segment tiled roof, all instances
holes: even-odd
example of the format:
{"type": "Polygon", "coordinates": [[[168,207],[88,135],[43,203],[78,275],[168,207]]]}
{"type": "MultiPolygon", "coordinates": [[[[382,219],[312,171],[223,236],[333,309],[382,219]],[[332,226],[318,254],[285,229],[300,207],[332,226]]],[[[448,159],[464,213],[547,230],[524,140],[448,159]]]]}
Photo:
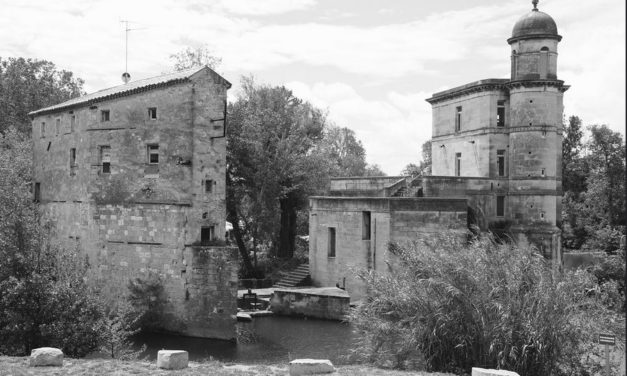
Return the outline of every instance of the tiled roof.
{"type": "Polygon", "coordinates": [[[114,97],[125,96],[152,89],[157,87],[174,84],[188,80],[194,74],[204,69],[208,69],[213,75],[218,76],[229,88],[231,84],[209,68],[205,66],[200,68],[197,67],[160,76],[129,82],[129,83],[105,89],[79,97],[51,106],[30,112],[29,115],[34,116],[59,111],[61,110],[102,101],[114,97]]]}

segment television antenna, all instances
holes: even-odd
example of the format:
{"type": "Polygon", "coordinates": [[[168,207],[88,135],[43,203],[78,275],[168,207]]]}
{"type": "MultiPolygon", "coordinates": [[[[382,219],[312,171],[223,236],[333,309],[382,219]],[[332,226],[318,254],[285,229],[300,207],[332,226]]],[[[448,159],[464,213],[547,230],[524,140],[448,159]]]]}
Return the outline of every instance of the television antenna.
{"type": "Polygon", "coordinates": [[[129,28],[129,22],[133,22],[132,21],[126,20],[121,20],[120,22],[125,24],[125,70],[123,74],[122,75],[122,79],[125,84],[129,82],[131,77],[129,73],[128,72],[128,39],[129,31],[145,29],[146,28],[129,28]]]}

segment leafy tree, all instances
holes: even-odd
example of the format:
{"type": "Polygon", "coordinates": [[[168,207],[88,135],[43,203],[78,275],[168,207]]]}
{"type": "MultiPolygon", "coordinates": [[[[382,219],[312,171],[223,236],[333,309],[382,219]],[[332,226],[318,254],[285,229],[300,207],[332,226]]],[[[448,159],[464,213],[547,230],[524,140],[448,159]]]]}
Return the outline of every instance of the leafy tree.
{"type": "Polygon", "coordinates": [[[411,176],[413,177],[418,176],[421,174],[421,170],[420,166],[417,165],[412,163],[409,163],[401,172],[400,174],[404,176],[411,176]]]}
{"type": "Polygon", "coordinates": [[[387,176],[387,174],[381,170],[380,166],[377,164],[368,164],[365,169],[364,176],[387,176]]]}
{"type": "Polygon", "coordinates": [[[100,306],[94,291],[85,283],[87,263],[76,251],[63,249],[50,242],[51,227],[40,220],[38,209],[33,202],[30,192],[31,162],[31,143],[29,138],[13,128],[9,128],[0,138],[0,339],[0,353],[19,355],[28,354],[32,348],[43,346],[53,346],[61,348],[65,354],[72,356],[83,356],[99,347],[101,339],[100,333],[101,315],[100,306]]]}
{"type": "Polygon", "coordinates": [[[559,273],[554,270],[550,263],[534,250],[496,242],[484,237],[467,244],[465,239],[453,238],[443,235],[402,246],[392,245],[389,251],[398,257],[398,262],[390,263],[391,271],[385,274],[363,271],[361,275],[367,283],[371,295],[351,315],[351,320],[361,339],[354,354],[359,358],[382,365],[398,368],[425,368],[429,370],[468,373],[473,366],[511,370],[523,375],[582,375],[594,370],[594,362],[588,355],[595,350],[594,337],[599,330],[613,330],[621,334],[614,311],[620,299],[614,282],[599,285],[593,275],[583,270],[559,273]]]}
{"type": "Polygon", "coordinates": [[[431,175],[432,167],[432,160],[431,139],[422,144],[422,160],[420,164],[421,175],[431,175]]]}
{"type": "Polygon", "coordinates": [[[253,243],[253,253],[262,242],[275,244],[276,255],[282,258],[291,258],[294,252],[297,220],[297,211],[306,206],[306,199],[310,193],[322,189],[329,174],[329,166],[322,154],[317,152],[317,146],[324,136],[326,121],[324,114],[319,110],[297,98],[287,88],[256,84],[251,78],[243,78],[242,91],[237,101],[229,107],[229,128],[227,136],[227,183],[231,192],[227,194],[227,218],[233,225],[240,253],[248,259],[244,239],[238,239],[236,228],[243,223],[253,243]]]}
{"type": "Polygon", "coordinates": [[[588,172],[585,161],[581,153],[583,149],[582,139],[583,135],[583,131],[581,127],[582,122],[580,118],[576,116],[570,116],[568,124],[564,124],[565,132],[562,147],[562,187],[565,192],[573,192],[577,197],[585,188],[585,178],[588,172]]]}
{"type": "Polygon", "coordinates": [[[331,165],[331,175],[344,177],[353,176],[363,176],[366,170],[365,150],[361,141],[356,138],[354,131],[346,127],[329,126],[326,130],[325,134],[320,146],[321,151],[331,165]]]}
{"type": "Polygon", "coordinates": [[[83,80],[74,76],[72,72],[57,69],[53,63],[45,60],[14,58],[2,59],[0,56],[0,133],[6,132],[11,126],[26,134],[30,134],[31,123],[27,113],[41,108],[65,101],[83,94],[83,80]]]}
{"type": "Polygon", "coordinates": [[[221,63],[222,59],[213,55],[211,50],[205,45],[194,48],[192,47],[187,47],[177,53],[170,55],[170,58],[173,62],[173,67],[175,71],[179,71],[189,69],[195,67],[201,67],[206,65],[215,70],[221,63]]]}

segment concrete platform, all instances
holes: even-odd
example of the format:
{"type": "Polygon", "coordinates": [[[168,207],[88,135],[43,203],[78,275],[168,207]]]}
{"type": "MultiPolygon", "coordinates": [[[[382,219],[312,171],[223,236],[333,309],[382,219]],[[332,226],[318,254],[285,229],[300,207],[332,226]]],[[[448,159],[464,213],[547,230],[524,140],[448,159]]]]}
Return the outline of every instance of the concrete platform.
{"type": "Polygon", "coordinates": [[[280,315],[302,317],[302,316],[315,318],[335,320],[344,320],[349,311],[350,295],[344,290],[333,287],[326,287],[322,288],[282,289],[276,288],[270,302],[270,308],[275,314],[280,315]]]}

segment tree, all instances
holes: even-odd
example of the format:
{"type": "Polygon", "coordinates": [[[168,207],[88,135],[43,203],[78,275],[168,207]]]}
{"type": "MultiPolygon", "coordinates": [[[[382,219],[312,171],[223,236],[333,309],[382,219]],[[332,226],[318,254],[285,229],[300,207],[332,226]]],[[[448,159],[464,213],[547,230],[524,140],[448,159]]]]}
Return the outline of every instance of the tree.
{"type": "Polygon", "coordinates": [[[582,123],[580,118],[576,116],[570,116],[568,124],[564,124],[565,132],[562,147],[562,186],[564,191],[572,192],[577,196],[585,190],[585,178],[587,174],[587,170],[585,161],[581,154],[583,146],[582,142],[583,132],[581,125],[582,123]]]}
{"type": "Polygon", "coordinates": [[[422,169],[417,165],[413,163],[409,163],[409,164],[405,166],[405,168],[401,171],[401,175],[406,176],[410,176],[414,177],[419,176],[421,175],[422,169]]]}
{"type": "Polygon", "coordinates": [[[356,176],[363,176],[366,170],[365,150],[361,141],[356,138],[354,131],[346,127],[329,126],[326,131],[320,147],[321,151],[325,156],[331,165],[332,170],[330,175],[343,177],[356,176]]]}
{"type": "Polygon", "coordinates": [[[74,76],[72,72],[64,70],[58,70],[52,62],[34,59],[12,58],[4,59],[0,58],[0,133],[6,132],[11,126],[26,134],[30,134],[31,124],[28,113],[38,109],[65,101],[83,94],[83,80],[74,76]]]}
{"type": "MultiPolygon", "coordinates": [[[[308,194],[321,190],[329,174],[329,165],[317,148],[324,135],[326,120],[324,113],[296,97],[287,88],[256,84],[251,78],[243,78],[242,83],[242,92],[235,103],[229,106],[229,128],[227,136],[227,170],[230,192],[227,201],[227,214],[235,229],[243,223],[253,244],[254,255],[260,241],[274,242],[276,255],[282,258],[291,258],[294,252],[297,220],[297,211],[305,207],[308,194]]],[[[242,239],[237,241],[242,254],[247,254],[242,239]]]]}
{"type": "Polygon", "coordinates": [[[381,176],[387,176],[385,172],[383,172],[378,164],[368,164],[363,175],[364,176],[374,176],[372,177],[381,176]]]}
{"type": "Polygon", "coordinates": [[[173,62],[173,67],[175,71],[179,71],[197,67],[208,66],[213,69],[216,69],[221,63],[222,59],[213,55],[211,50],[205,45],[197,47],[188,47],[175,54],[171,54],[170,58],[173,62]]]}
{"type": "Polygon", "coordinates": [[[0,138],[0,339],[0,353],[19,355],[28,354],[32,348],[49,345],[61,348],[65,354],[72,356],[83,356],[98,348],[100,344],[101,309],[95,293],[85,282],[88,265],[83,257],[75,250],[62,248],[50,242],[52,227],[40,218],[39,211],[30,194],[30,182],[32,167],[30,138],[11,127],[0,138]]]}
{"type": "Polygon", "coordinates": [[[431,139],[422,144],[422,160],[420,164],[421,175],[431,175],[432,167],[432,160],[431,139]]]}

